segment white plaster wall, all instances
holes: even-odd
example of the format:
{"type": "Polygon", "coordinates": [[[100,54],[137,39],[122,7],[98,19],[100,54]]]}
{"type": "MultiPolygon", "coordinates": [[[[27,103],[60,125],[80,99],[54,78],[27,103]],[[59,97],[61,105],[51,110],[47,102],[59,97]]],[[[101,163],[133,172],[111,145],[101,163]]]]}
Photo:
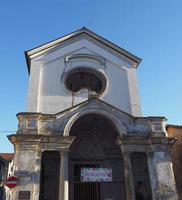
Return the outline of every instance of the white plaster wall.
{"type": "Polygon", "coordinates": [[[64,83],[61,78],[61,75],[72,69],[81,65],[81,67],[88,67],[96,69],[100,71],[106,75],[108,80],[108,86],[104,94],[98,97],[104,101],[126,112],[135,116],[141,116],[139,97],[137,85],[136,74],[135,69],[128,63],[124,60],[100,47],[84,39],[83,40],[77,41],[63,48],[58,48],[54,51],[51,50],[51,52],[45,55],[34,58],[31,66],[30,81],[28,100],[28,112],[39,112],[53,114],[57,113],[71,107],[76,104],[80,103],[88,99],[88,92],[84,90],[73,96],[70,92],[66,90],[64,83]],[[102,57],[105,61],[104,66],[97,63],[92,62],[85,60],[79,61],[72,63],[67,66],[65,63],[65,55],[83,53],[95,55],[102,57]]]}
{"type": "Polygon", "coordinates": [[[42,64],[39,62],[32,62],[31,68],[30,68],[29,85],[28,91],[27,106],[27,111],[32,112],[37,112],[38,110],[38,104],[39,90],[39,86],[41,83],[40,76],[40,72],[42,64]]]}
{"type": "Polygon", "coordinates": [[[101,98],[108,103],[128,113],[132,114],[131,104],[130,103],[129,88],[127,75],[127,71],[126,69],[115,66],[113,63],[107,62],[107,75],[109,84],[108,86],[108,90],[107,94],[101,98]]]}
{"type": "Polygon", "coordinates": [[[139,92],[138,83],[136,73],[136,69],[134,68],[128,68],[127,71],[128,84],[129,88],[129,92],[131,108],[131,113],[132,113],[136,116],[141,116],[141,107],[139,101],[140,103],[139,92]]]}

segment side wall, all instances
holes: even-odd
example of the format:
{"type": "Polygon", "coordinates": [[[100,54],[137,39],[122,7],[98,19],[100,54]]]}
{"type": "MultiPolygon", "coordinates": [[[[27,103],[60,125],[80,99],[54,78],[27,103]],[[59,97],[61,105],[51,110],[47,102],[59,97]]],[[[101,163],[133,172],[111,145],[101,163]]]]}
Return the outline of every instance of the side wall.
{"type": "Polygon", "coordinates": [[[173,146],[172,149],[172,158],[174,174],[175,177],[177,190],[179,195],[179,199],[182,199],[182,172],[181,168],[182,164],[182,126],[174,126],[169,125],[168,127],[167,125],[167,132],[169,137],[173,137],[178,139],[177,140],[173,146]]]}

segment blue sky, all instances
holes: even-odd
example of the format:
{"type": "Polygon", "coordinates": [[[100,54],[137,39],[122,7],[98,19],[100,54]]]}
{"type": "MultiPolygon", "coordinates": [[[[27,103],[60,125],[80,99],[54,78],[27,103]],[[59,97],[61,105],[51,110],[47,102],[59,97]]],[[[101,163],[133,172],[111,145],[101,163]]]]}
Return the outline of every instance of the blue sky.
{"type": "Polygon", "coordinates": [[[0,86],[0,96],[1,100],[0,109],[1,113],[0,118],[0,152],[9,152],[13,151],[13,147],[5,136],[12,133],[17,130],[17,124],[16,113],[26,111],[26,102],[28,83],[28,74],[24,55],[24,51],[64,35],[85,26],[100,35],[122,47],[143,59],[137,71],[138,75],[143,116],[165,116],[170,124],[182,124],[182,66],[181,62],[182,54],[182,0],[154,0],[150,1],[142,0],[50,0],[33,0],[29,2],[22,0],[13,1],[7,0],[1,2],[0,7],[0,67],[1,71],[0,86]]]}

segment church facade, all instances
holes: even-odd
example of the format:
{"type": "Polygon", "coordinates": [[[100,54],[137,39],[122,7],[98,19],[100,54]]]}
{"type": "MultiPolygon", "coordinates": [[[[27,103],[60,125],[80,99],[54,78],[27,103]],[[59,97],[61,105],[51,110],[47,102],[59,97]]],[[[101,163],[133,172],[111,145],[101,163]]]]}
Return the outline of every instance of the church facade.
{"type": "Polygon", "coordinates": [[[15,147],[15,154],[11,174],[18,177],[18,185],[10,191],[10,200],[22,199],[29,200],[137,200],[137,193],[140,187],[145,198],[149,200],[178,200],[177,196],[170,154],[174,139],[167,136],[165,117],[143,117],[141,113],[140,102],[137,82],[136,71],[141,59],[85,28],[77,31],[38,47],[25,52],[29,74],[29,84],[27,112],[16,114],[19,121],[17,133],[8,137],[15,147]]]}

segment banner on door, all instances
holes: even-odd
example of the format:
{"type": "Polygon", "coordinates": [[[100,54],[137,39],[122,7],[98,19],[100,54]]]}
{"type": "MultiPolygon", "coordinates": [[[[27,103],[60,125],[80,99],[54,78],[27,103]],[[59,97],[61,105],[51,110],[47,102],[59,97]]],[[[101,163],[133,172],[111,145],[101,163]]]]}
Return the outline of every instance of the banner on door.
{"type": "Polygon", "coordinates": [[[110,168],[81,168],[81,182],[111,182],[112,180],[112,169],[110,168]]]}

